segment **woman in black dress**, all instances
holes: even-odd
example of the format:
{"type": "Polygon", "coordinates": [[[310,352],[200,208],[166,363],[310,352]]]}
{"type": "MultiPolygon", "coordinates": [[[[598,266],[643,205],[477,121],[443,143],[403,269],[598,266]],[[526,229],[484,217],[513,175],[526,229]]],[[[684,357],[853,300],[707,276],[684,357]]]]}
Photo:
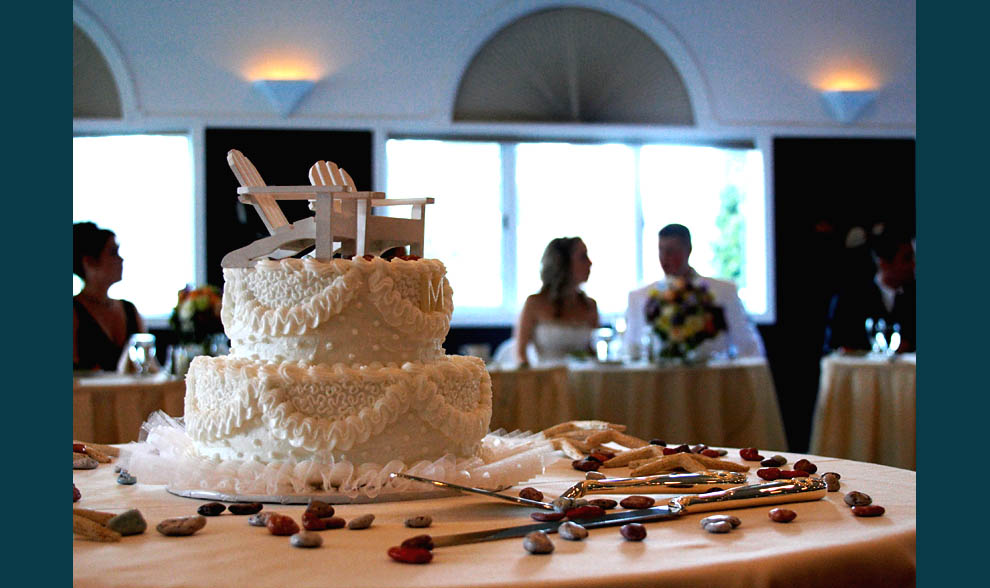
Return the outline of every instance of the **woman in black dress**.
{"type": "Polygon", "coordinates": [[[90,222],[73,224],[73,272],[83,280],[84,286],[78,295],[73,298],[73,369],[113,371],[130,336],[135,333],[146,332],[145,322],[130,301],[113,299],[108,296],[108,288],[122,278],[122,259],[119,254],[115,234],[90,222]]]}

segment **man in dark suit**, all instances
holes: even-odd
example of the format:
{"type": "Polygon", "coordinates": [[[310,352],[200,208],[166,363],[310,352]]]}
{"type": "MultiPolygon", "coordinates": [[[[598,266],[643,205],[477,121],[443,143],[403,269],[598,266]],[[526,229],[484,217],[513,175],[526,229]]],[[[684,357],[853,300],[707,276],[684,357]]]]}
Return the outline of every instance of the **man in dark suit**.
{"type": "Polygon", "coordinates": [[[901,341],[897,351],[916,351],[916,293],[914,249],[910,234],[888,229],[873,239],[871,247],[877,270],[873,280],[844,288],[832,298],[829,308],[824,347],[826,353],[842,348],[856,350],[870,350],[872,341],[866,330],[867,318],[875,322],[882,318],[889,326],[898,324],[901,341]]]}

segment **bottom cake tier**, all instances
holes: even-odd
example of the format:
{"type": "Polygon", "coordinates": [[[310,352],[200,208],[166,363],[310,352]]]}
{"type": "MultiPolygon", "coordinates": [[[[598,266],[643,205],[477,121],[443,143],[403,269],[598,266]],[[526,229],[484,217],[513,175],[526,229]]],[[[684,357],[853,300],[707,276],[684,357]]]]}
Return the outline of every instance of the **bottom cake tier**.
{"type": "Polygon", "coordinates": [[[482,361],[475,357],[449,356],[437,362],[383,366],[376,364],[358,367],[277,363],[233,357],[199,357],[194,359],[186,376],[185,429],[196,455],[215,462],[234,461],[267,464],[310,462],[321,463],[384,464],[396,460],[406,463],[436,459],[448,454],[460,457],[474,456],[489,427],[492,409],[491,381],[482,361]]]}

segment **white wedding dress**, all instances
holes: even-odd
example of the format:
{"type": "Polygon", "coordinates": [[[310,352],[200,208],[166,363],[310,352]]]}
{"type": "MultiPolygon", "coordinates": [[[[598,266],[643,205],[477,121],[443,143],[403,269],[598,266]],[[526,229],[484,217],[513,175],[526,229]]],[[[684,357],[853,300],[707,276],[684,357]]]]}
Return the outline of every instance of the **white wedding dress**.
{"type": "Polygon", "coordinates": [[[594,327],[561,322],[540,322],[534,327],[533,336],[533,343],[535,347],[537,359],[540,364],[559,363],[565,362],[569,355],[577,353],[586,353],[590,351],[594,327]]]}

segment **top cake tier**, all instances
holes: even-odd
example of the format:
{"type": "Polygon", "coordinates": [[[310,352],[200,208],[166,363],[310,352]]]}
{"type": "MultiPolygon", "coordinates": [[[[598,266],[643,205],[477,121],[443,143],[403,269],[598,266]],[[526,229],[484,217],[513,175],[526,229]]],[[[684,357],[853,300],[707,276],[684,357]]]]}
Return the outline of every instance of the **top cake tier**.
{"type": "Polygon", "coordinates": [[[440,261],[429,259],[406,260],[374,258],[323,262],[309,259],[262,260],[252,268],[225,268],[222,319],[226,334],[231,340],[231,356],[276,362],[299,361],[314,364],[366,365],[373,362],[401,364],[408,361],[431,362],[444,356],[442,344],[448,332],[453,308],[451,288],[445,276],[445,267],[440,261]]]}

